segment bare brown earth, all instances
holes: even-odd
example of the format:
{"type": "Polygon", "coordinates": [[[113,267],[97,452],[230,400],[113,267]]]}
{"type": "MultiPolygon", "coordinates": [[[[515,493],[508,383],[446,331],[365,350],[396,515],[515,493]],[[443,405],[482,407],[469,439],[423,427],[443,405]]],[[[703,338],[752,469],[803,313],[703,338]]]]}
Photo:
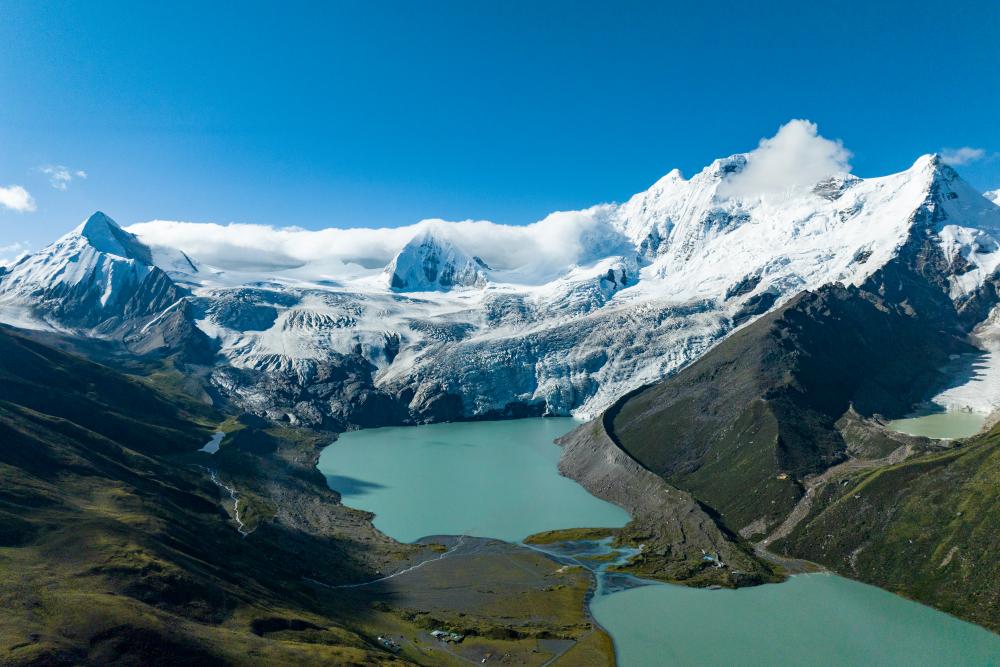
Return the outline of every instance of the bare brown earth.
{"type": "Polygon", "coordinates": [[[643,548],[641,553],[631,564],[628,570],[637,575],[696,586],[718,585],[731,586],[750,585],[781,579],[769,564],[754,555],[753,547],[736,535],[726,532],[690,494],[673,487],[660,477],[645,469],[614,443],[605,429],[602,418],[579,427],[558,441],[564,449],[559,465],[561,473],[577,481],[594,495],[626,508],[632,516],[630,523],[618,531],[617,540],[643,548]],[[705,559],[706,553],[721,561],[725,568],[705,559]]]}

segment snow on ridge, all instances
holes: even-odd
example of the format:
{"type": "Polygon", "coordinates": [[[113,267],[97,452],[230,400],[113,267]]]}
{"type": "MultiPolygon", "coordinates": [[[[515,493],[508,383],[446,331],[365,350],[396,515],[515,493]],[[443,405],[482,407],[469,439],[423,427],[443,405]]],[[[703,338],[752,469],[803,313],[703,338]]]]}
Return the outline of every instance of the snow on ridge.
{"type": "MultiPolygon", "coordinates": [[[[720,158],[687,180],[676,169],[625,202],[551,214],[530,226],[514,227],[479,221],[425,221],[407,228],[309,231],[242,225],[230,226],[153,222],[129,227],[160,268],[192,289],[207,314],[196,325],[220,342],[223,356],[234,366],[308,378],[315,363],[359,352],[376,368],[375,383],[393,393],[413,395],[413,407],[444,390],[460,396],[467,414],[483,414],[517,401],[542,403],[551,414],[594,414],[623,392],[661,377],[692,361],[734,328],[805,290],[833,282],[857,285],[896,256],[916,231],[933,233],[949,262],[953,299],[964,298],[1000,269],[1000,209],[967,185],[935,155],[923,156],[902,173],[862,179],[846,171],[825,169],[818,182],[751,192],[726,185],[753,165],[754,153],[720,158]]],[[[126,264],[149,270],[141,262],[98,250],[77,233],[26,259],[0,279],[0,301],[16,291],[23,302],[32,292],[13,288],[29,274],[39,283],[64,281],[87,267],[126,264]]],[[[118,243],[124,254],[138,254],[112,228],[92,230],[100,245],[118,243]]],[[[108,299],[129,293],[112,283],[108,299]]]]}
{"type": "Polygon", "coordinates": [[[10,300],[26,292],[50,289],[58,285],[74,286],[90,283],[100,286],[102,290],[101,304],[106,305],[121,285],[136,284],[144,278],[152,268],[149,250],[134,237],[121,229],[113,220],[98,211],[72,231],[40,251],[26,256],[8,270],[0,284],[0,299],[10,300]]]}
{"type": "Polygon", "coordinates": [[[486,284],[489,267],[482,259],[468,255],[439,231],[432,228],[425,228],[410,240],[384,269],[385,284],[391,289],[401,291],[425,291],[448,290],[454,287],[482,287],[486,284]]]}
{"type": "Polygon", "coordinates": [[[150,250],[133,235],[125,231],[113,220],[101,211],[97,211],[89,217],[69,234],[62,238],[69,240],[80,239],[97,251],[106,254],[139,261],[145,264],[153,264],[150,250]]]}
{"type": "Polygon", "coordinates": [[[811,187],[751,196],[726,194],[726,182],[752,162],[752,154],[738,154],[717,160],[687,181],[676,169],[624,203],[600,205],[578,211],[557,212],[530,226],[510,226],[481,221],[427,221],[405,228],[304,231],[241,225],[230,228],[215,225],[151,222],[129,227],[153,247],[158,266],[183,280],[221,285],[273,278],[330,285],[368,292],[392,288],[392,275],[398,274],[404,290],[440,290],[463,285],[482,286],[486,282],[527,290],[564,281],[612,256],[644,265],[640,279],[663,296],[680,299],[716,296],[749,275],[805,288],[832,281],[857,283],[890,259],[909,233],[910,215],[923,202],[937,173],[951,169],[930,155],[919,158],[910,169],[890,176],[862,179],[843,172],[830,174],[811,187]],[[159,259],[160,249],[171,239],[198,266],[212,265],[199,257],[198,250],[237,269],[208,270],[194,277],[159,259]],[[435,238],[443,265],[456,274],[443,285],[428,278],[419,249],[434,247],[427,239],[435,238]],[[239,256],[241,262],[261,261],[260,270],[237,265],[230,256],[239,256]]]}

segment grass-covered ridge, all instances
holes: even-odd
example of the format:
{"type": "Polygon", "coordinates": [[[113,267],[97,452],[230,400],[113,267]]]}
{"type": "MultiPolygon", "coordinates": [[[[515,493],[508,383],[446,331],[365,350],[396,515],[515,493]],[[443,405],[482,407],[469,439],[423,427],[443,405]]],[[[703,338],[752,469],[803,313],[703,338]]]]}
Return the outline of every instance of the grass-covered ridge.
{"type": "Polygon", "coordinates": [[[589,580],[582,572],[557,574],[555,565],[538,554],[499,542],[490,556],[475,549],[458,561],[467,584],[456,587],[449,559],[419,569],[420,578],[400,577],[381,587],[338,589],[339,584],[363,582],[442,554],[439,547],[397,544],[371,527],[369,514],[342,506],[315,466],[320,447],[330,441],[330,435],[278,427],[256,419],[226,416],[185,391],[180,371],[168,368],[151,377],[131,377],[0,328],[0,665],[293,665],[464,664],[469,659],[443,650],[427,636],[427,624],[440,620],[473,634],[461,650],[502,655],[508,652],[533,665],[558,657],[541,638],[556,637],[588,661],[562,664],[609,665],[606,634],[592,626],[583,605],[589,580]],[[246,538],[237,531],[231,500],[208,473],[237,491],[246,538]],[[218,454],[209,455],[197,451],[217,428],[228,433],[218,454]],[[405,639],[398,654],[378,644],[377,635],[390,632],[405,639]],[[514,637],[504,634],[511,618],[526,618],[514,637]],[[477,590],[496,579],[488,593],[477,590]]]}
{"type": "Polygon", "coordinates": [[[1000,632],[1000,427],[987,434],[970,440],[947,452],[928,454],[851,478],[843,484],[828,485],[820,501],[787,539],[772,545],[773,549],[823,564],[840,573],[866,581],[1000,632]]]}

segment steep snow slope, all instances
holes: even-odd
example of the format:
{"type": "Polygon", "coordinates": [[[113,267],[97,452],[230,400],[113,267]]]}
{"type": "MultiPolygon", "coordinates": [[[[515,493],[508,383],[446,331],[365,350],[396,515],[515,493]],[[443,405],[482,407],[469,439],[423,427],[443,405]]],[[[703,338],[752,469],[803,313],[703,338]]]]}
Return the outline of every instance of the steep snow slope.
{"type": "Polygon", "coordinates": [[[286,372],[305,382],[324,359],[358,353],[374,366],[374,385],[406,402],[415,417],[431,419],[510,412],[512,406],[552,413],[592,414],[622,393],[682,367],[732,330],[804,290],[832,282],[858,285],[897,256],[901,249],[929,235],[946,260],[952,298],[959,302],[971,298],[999,265],[1000,210],[974,191],[934,156],[924,156],[905,172],[869,180],[839,173],[810,187],[752,198],[727,196],[719,190],[748,163],[746,154],[718,160],[688,181],[675,171],[621,206],[605,205],[570,214],[588,225],[576,263],[554,279],[538,283],[529,268],[492,271],[485,282],[485,269],[454,243],[423,233],[406,245],[389,267],[412,292],[404,296],[381,281],[391,272],[327,282],[277,277],[253,288],[203,288],[198,292],[210,305],[202,329],[223,341],[223,353],[239,368],[286,372]],[[425,273],[427,257],[448,258],[438,266],[464,267],[468,280],[438,282],[425,273]],[[237,293],[241,295],[251,322],[219,316],[237,293]]]}
{"type": "Polygon", "coordinates": [[[422,291],[447,290],[453,287],[482,287],[487,281],[486,271],[490,268],[480,258],[467,255],[440,232],[428,227],[410,240],[391,261],[384,271],[386,283],[390,288],[401,291],[422,291]]]}
{"type": "Polygon", "coordinates": [[[984,192],[984,196],[988,199],[997,204],[1000,205],[1000,189],[984,192]]]}

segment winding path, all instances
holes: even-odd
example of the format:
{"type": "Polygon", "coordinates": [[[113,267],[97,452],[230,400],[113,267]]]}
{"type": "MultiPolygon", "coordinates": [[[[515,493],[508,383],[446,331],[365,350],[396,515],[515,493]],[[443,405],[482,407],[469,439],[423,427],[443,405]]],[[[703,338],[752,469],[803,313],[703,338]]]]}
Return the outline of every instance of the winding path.
{"type": "Polygon", "coordinates": [[[912,452],[912,446],[907,444],[901,446],[883,458],[877,459],[864,459],[852,458],[828,469],[821,474],[805,480],[806,491],[783,522],[757,545],[761,549],[766,549],[773,542],[788,536],[802,520],[808,516],[817,491],[828,483],[855,472],[868,470],[898,463],[909,457],[912,452]]]}
{"type": "Polygon", "coordinates": [[[333,585],[329,584],[313,579],[304,577],[304,581],[332,589],[344,589],[357,588],[366,586],[389,580],[416,570],[427,564],[445,559],[461,547],[465,539],[466,535],[460,535],[455,545],[443,553],[435,557],[426,559],[414,565],[398,571],[386,576],[369,581],[349,584],[333,585]]]}

